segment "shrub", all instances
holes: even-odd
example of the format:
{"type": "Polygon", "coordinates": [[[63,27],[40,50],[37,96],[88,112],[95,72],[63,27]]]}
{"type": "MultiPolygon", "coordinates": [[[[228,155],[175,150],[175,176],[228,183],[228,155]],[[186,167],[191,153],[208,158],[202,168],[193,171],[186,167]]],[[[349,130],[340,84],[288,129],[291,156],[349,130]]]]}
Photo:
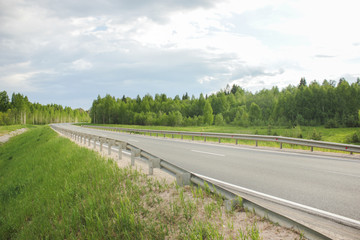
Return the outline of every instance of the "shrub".
{"type": "Polygon", "coordinates": [[[321,140],[322,136],[321,132],[317,132],[315,128],[314,128],[311,138],[311,139],[316,140],[321,140]]]}
{"type": "Polygon", "coordinates": [[[337,119],[329,119],[325,124],[325,128],[338,128],[339,126],[336,120],[337,119]]]}
{"type": "Polygon", "coordinates": [[[360,131],[356,131],[358,132],[354,132],[353,134],[348,135],[346,139],[347,143],[360,143],[360,131]]]}

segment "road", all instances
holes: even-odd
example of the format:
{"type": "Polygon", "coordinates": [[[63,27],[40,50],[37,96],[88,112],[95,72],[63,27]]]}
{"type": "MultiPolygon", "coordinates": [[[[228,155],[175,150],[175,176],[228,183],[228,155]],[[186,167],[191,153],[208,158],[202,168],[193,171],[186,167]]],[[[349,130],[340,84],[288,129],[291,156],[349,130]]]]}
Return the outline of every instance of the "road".
{"type": "Polygon", "coordinates": [[[71,125],[62,125],[66,128],[105,137],[109,137],[127,142],[163,159],[189,171],[253,190],[332,213],[356,220],[360,220],[360,159],[351,159],[343,157],[317,155],[310,153],[289,152],[222,144],[193,142],[137,135],[84,128],[71,125]]]}

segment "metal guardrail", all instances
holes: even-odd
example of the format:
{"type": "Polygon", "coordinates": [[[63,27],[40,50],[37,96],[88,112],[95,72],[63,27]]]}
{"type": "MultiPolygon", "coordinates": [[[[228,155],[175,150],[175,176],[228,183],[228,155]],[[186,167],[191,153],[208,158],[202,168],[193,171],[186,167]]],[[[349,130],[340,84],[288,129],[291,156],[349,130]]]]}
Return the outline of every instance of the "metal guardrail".
{"type": "MultiPolygon", "coordinates": [[[[150,153],[138,148],[135,146],[126,142],[106,137],[102,137],[92,134],[86,134],[79,131],[75,131],[60,127],[56,124],[52,124],[51,127],[55,130],[80,143],[87,144],[90,148],[92,140],[94,150],[99,142],[101,152],[104,144],[107,144],[108,152],[110,156],[113,147],[118,147],[118,159],[122,160],[122,151],[127,150],[131,152],[131,164],[135,165],[135,160],[140,158],[148,162],[149,166],[149,175],[153,175],[153,169],[158,168],[167,172],[176,177],[177,184],[181,186],[193,184],[203,188],[208,189],[212,192],[221,195],[225,200],[224,204],[227,210],[233,209],[239,202],[239,196],[233,192],[210,181],[206,180],[206,177],[192,173],[186,170],[155,156],[150,153]]],[[[242,197],[242,203],[245,208],[252,209],[258,214],[261,213],[270,220],[278,223],[284,226],[297,229],[302,232],[309,239],[330,239],[330,238],[319,232],[307,226],[278,213],[272,211],[254,202],[242,197]]]]}
{"type": "Polygon", "coordinates": [[[180,136],[182,140],[184,136],[192,136],[192,140],[194,140],[194,137],[203,137],[205,142],[207,137],[214,138],[218,138],[220,143],[222,139],[235,139],[237,145],[239,140],[251,140],[255,141],[257,147],[258,145],[258,141],[271,142],[276,142],[280,144],[280,149],[282,149],[282,144],[290,144],[297,145],[306,146],[310,147],[312,152],[314,147],[319,148],[336,150],[341,151],[350,152],[350,154],[356,153],[360,153],[360,146],[356,145],[336,143],[304,139],[292,138],[288,137],[276,136],[259,135],[239,134],[216,133],[202,132],[197,132],[175,131],[156,130],[140,129],[124,128],[112,127],[100,126],[82,125],[82,127],[111,130],[116,131],[120,131],[134,133],[149,133],[150,135],[154,134],[159,135],[172,135],[172,139],[176,135],[180,136]]]}

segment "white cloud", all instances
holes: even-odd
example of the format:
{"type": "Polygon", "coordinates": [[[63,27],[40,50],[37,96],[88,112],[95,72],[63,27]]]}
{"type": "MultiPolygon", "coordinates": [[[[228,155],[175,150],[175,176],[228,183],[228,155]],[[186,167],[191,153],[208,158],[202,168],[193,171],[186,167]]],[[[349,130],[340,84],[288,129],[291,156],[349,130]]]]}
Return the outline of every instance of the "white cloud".
{"type": "Polygon", "coordinates": [[[88,70],[92,68],[93,66],[93,64],[92,63],[87,61],[83,59],[79,59],[77,60],[72,62],[72,64],[71,68],[79,71],[88,70]]]}
{"type": "Polygon", "coordinates": [[[270,1],[264,0],[244,1],[234,0],[220,1],[197,0],[175,1],[156,0],[90,1],[13,0],[0,2],[0,77],[2,87],[22,92],[38,89],[51,89],[65,94],[69,84],[75,89],[85,82],[89,83],[86,93],[90,103],[97,93],[114,91],[115,95],[126,94],[136,96],[134,86],[141,82],[143,88],[138,90],[153,93],[160,92],[181,94],[190,90],[197,94],[201,92],[213,92],[234,81],[250,90],[257,90],[275,85],[283,87],[289,84],[297,84],[301,77],[305,77],[309,80],[337,79],[343,76],[359,77],[360,36],[356,1],[347,0],[337,2],[301,0],[288,1],[282,0],[270,1]]]}
{"type": "Polygon", "coordinates": [[[17,89],[21,89],[21,91],[30,92],[36,92],[40,90],[37,87],[33,86],[30,80],[32,78],[38,74],[40,74],[40,72],[28,72],[26,73],[17,73],[8,75],[1,77],[0,78],[1,85],[6,89],[8,89],[11,91],[15,91],[13,92],[20,91],[17,89]]]}

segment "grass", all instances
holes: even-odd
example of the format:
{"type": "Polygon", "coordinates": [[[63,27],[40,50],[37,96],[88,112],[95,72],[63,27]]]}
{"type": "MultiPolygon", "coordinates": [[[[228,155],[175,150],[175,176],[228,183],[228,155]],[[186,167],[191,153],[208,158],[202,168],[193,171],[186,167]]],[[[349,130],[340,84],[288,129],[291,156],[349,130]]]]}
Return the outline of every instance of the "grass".
{"type": "MultiPolygon", "coordinates": [[[[107,126],[140,129],[162,130],[179,131],[206,132],[226,133],[243,134],[266,135],[271,135],[288,137],[319,140],[330,142],[343,143],[358,144],[360,143],[355,143],[349,142],[349,137],[353,135],[355,132],[359,132],[359,128],[335,128],[329,129],[322,126],[313,127],[303,126],[297,126],[293,128],[260,126],[261,127],[249,127],[247,128],[228,125],[224,126],[202,126],[180,127],[158,126],[121,125],[115,124],[86,124],[91,125],[107,126]]],[[[286,144],[283,144],[283,148],[310,150],[310,147],[286,144]]],[[[271,142],[258,142],[258,146],[271,147],[279,148],[279,143],[271,142]]],[[[250,145],[254,146],[256,141],[244,140],[238,140],[238,144],[250,145]]],[[[314,151],[333,152],[342,152],[328,149],[314,148],[314,151]]],[[[234,139],[221,139],[221,143],[229,143],[234,144],[236,143],[234,139]]],[[[206,141],[213,142],[217,142],[218,138],[207,138],[206,141]]],[[[194,140],[200,141],[204,141],[204,138],[200,137],[195,137],[194,140]]],[[[183,139],[191,140],[193,138],[189,136],[183,136],[183,139]]],[[[172,139],[172,135],[167,135],[165,136],[172,139]]],[[[180,135],[174,135],[175,138],[180,138],[180,135]]]]}
{"type": "Polygon", "coordinates": [[[4,239],[166,239],[261,239],[255,216],[251,215],[248,220],[245,230],[241,231],[233,227],[235,222],[231,217],[235,214],[223,211],[222,200],[205,189],[190,187],[181,188],[174,184],[170,185],[147,176],[131,168],[119,169],[112,160],[103,158],[94,152],[76,145],[69,140],[59,136],[47,126],[37,126],[22,134],[11,139],[0,148],[0,236],[4,239]],[[228,217],[223,220],[222,216],[228,217]]]}
{"type": "Polygon", "coordinates": [[[17,129],[26,128],[33,127],[30,125],[8,125],[4,126],[0,126],[0,136],[7,134],[10,132],[17,130],[17,129]]]}

